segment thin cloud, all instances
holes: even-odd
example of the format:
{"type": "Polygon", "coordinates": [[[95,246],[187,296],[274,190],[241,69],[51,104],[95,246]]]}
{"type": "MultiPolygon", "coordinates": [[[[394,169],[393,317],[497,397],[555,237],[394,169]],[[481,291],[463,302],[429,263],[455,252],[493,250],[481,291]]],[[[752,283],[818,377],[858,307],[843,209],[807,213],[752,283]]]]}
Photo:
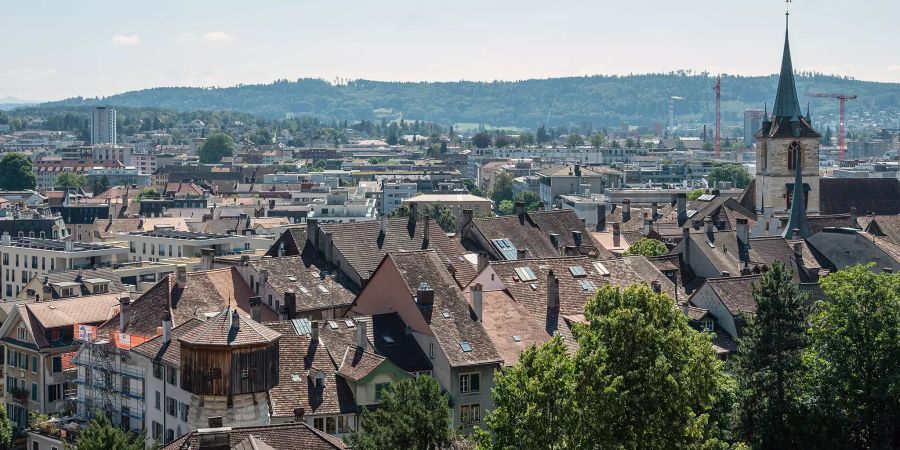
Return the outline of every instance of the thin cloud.
{"type": "Polygon", "coordinates": [[[132,34],[128,35],[124,34],[117,34],[112,36],[110,40],[114,45],[123,47],[127,47],[136,46],[140,44],[140,37],[136,34],[132,34]]]}
{"type": "Polygon", "coordinates": [[[234,40],[233,36],[225,32],[219,31],[212,31],[204,34],[202,38],[204,41],[211,42],[230,42],[234,40]]]}

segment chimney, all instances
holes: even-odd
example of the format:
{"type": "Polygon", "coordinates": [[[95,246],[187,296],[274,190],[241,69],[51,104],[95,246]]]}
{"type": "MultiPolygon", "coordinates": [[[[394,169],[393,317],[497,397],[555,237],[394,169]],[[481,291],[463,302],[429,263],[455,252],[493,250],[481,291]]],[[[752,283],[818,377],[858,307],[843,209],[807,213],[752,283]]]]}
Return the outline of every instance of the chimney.
{"type": "Polygon", "coordinates": [[[201,266],[202,270],[213,270],[213,263],[215,255],[215,250],[212,248],[201,248],[201,266]]]}
{"type": "Polygon", "coordinates": [[[802,244],[799,242],[795,242],[792,247],[794,256],[798,261],[802,260],[802,244]]]}
{"type": "Polygon", "coordinates": [[[748,218],[738,217],[736,220],[736,233],[739,244],[745,247],[749,247],[749,231],[748,218]]]}
{"type": "Polygon", "coordinates": [[[623,222],[627,222],[630,220],[631,216],[631,210],[630,199],[624,199],[622,202],[622,206],[623,210],[622,215],[622,220],[623,222]]]}
{"type": "Polygon", "coordinates": [[[318,233],[319,229],[318,224],[318,220],[314,218],[310,218],[306,220],[306,225],[308,238],[308,241],[312,243],[313,248],[319,250],[318,233]]]}
{"type": "Polygon", "coordinates": [[[176,268],[176,282],[180,284],[186,284],[186,272],[187,274],[186,267],[183,265],[178,265],[176,268]]]}
{"type": "Polygon", "coordinates": [[[162,331],[163,343],[166,344],[170,342],[171,338],[172,325],[171,316],[168,312],[163,316],[162,323],[162,331]]]}
{"type": "Polygon", "coordinates": [[[730,272],[726,271],[721,271],[721,277],[731,277],[730,272]]]}
{"type": "Polygon", "coordinates": [[[645,218],[643,222],[644,222],[643,227],[643,232],[644,236],[648,236],[651,232],[653,228],[653,220],[649,218],[645,218]]]}
{"type": "Polygon", "coordinates": [[[548,234],[551,243],[556,250],[559,250],[559,235],[556,233],[552,233],[552,232],[548,234]]]}
{"type": "Polygon", "coordinates": [[[256,322],[261,322],[261,314],[262,300],[261,296],[249,296],[249,302],[251,315],[251,319],[256,322]]]}
{"type": "Polygon", "coordinates": [[[418,217],[418,204],[415,202],[410,202],[409,205],[409,221],[414,223],[417,221],[418,217]]]}
{"type": "Polygon", "coordinates": [[[423,248],[428,248],[428,244],[430,239],[430,227],[431,219],[427,214],[424,218],[423,243],[423,248]]]}
{"type": "Polygon", "coordinates": [[[654,279],[651,283],[651,287],[654,293],[659,294],[660,294],[662,290],[660,281],[654,279]]]}
{"type": "Polygon", "coordinates": [[[559,281],[556,277],[552,269],[547,272],[547,298],[548,308],[554,309],[559,307],[559,281]]]}
{"type": "Polygon", "coordinates": [[[656,202],[652,202],[651,207],[651,218],[655,221],[658,217],[658,203],[656,202]]]}
{"type": "Polygon", "coordinates": [[[524,248],[517,248],[517,260],[522,260],[526,258],[527,250],[524,248]]]}
{"type": "Polygon", "coordinates": [[[473,217],[473,209],[463,209],[460,222],[458,226],[458,231],[462,231],[465,226],[472,221],[473,217]]]}
{"type": "Polygon", "coordinates": [[[294,408],[293,412],[294,416],[294,422],[297,423],[303,422],[305,414],[305,408],[301,407],[296,407],[298,408],[294,408]]]}
{"type": "Polygon", "coordinates": [[[800,240],[800,229],[798,228],[793,228],[792,231],[792,239],[796,241],[796,240],[800,240]]]}
{"type": "Polygon", "coordinates": [[[311,343],[318,343],[319,337],[319,330],[320,322],[315,320],[314,320],[312,321],[311,322],[310,330],[311,343]]]}
{"type": "Polygon", "coordinates": [[[597,204],[597,220],[596,231],[605,231],[606,225],[606,204],[597,204]]]}
{"type": "Polygon", "coordinates": [[[572,231],[572,236],[574,243],[577,248],[580,248],[582,244],[582,235],[581,231],[575,230],[572,231]]]}
{"type": "Polygon", "coordinates": [[[708,216],[704,218],[705,230],[706,233],[711,234],[714,232],[714,229],[711,217],[708,216]]]}
{"type": "Polygon", "coordinates": [[[749,267],[749,261],[746,259],[743,260],[744,264],[740,271],[740,275],[742,276],[746,276],[751,274],[752,272],[750,268],[749,267]]]}
{"type": "Polygon", "coordinates": [[[368,328],[368,322],[364,321],[356,321],[357,331],[357,347],[363,349],[367,347],[368,338],[367,334],[368,328]]]}
{"type": "Polygon", "coordinates": [[[677,215],[677,222],[679,226],[683,225],[687,221],[686,204],[687,198],[685,193],[675,193],[675,199],[677,215]]]}
{"type": "Polygon", "coordinates": [[[516,201],[514,207],[515,205],[515,214],[521,216],[525,215],[525,202],[521,201],[516,201]]]}
{"type": "Polygon", "coordinates": [[[577,177],[581,177],[582,172],[581,171],[581,165],[576,163],[574,166],[574,175],[577,177]]]}
{"type": "Polygon", "coordinates": [[[850,210],[850,227],[857,229],[861,229],[861,228],[858,222],[858,215],[856,207],[851,207],[850,210]]]}
{"type": "Polygon", "coordinates": [[[296,303],[296,294],[294,290],[288,289],[283,294],[285,314],[286,319],[290,320],[295,318],[297,308],[296,303]]]}
{"type": "Polygon", "coordinates": [[[477,270],[480,274],[489,264],[489,261],[487,253],[482,251],[477,254],[477,270]]]}
{"type": "Polygon", "coordinates": [[[613,229],[613,247],[617,247],[615,248],[621,247],[621,232],[620,223],[616,222],[612,223],[613,229]]]}
{"type": "Polygon", "coordinates": [[[239,313],[237,309],[235,309],[231,311],[231,333],[235,333],[239,331],[240,327],[240,318],[239,313]]]}
{"type": "Polygon", "coordinates": [[[477,318],[478,322],[482,322],[483,318],[483,286],[479,283],[474,283],[470,288],[472,304],[473,309],[477,318]]]}
{"type": "Polygon", "coordinates": [[[428,283],[422,282],[417,289],[417,303],[420,305],[432,305],[434,301],[434,291],[428,283]]]}
{"type": "Polygon", "coordinates": [[[119,331],[124,332],[129,320],[130,310],[130,305],[131,301],[130,296],[126,294],[127,295],[123,295],[119,298],[120,308],[119,312],[120,318],[119,331]]]}
{"type": "Polygon", "coordinates": [[[386,214],[382,213],[381,215],[380,213],[380,235],[384,236],[386,233],[386,214]]]}
{"type": "Polygon", "coordinates": [[[690,258],[689,254],[690,246],[690,228],[685,226],[682,230],[682,236],[681,243],[683,243],[682,261],[685,266],[690,266],[690,258]]]}
{"type": "Polygon", "coordinates": [[[891,267],[884,267],[883,270],[884,273],[888,274],[892,274],[893,272],[893,268],[891,267]]]}

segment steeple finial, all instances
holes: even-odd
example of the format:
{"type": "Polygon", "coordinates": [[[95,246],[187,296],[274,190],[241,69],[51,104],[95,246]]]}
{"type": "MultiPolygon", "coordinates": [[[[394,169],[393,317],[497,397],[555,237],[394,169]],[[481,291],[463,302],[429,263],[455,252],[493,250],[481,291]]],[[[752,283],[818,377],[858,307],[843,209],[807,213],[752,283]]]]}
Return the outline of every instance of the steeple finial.
{"type": "Polygon", "coordinates": [[[786,11],[786,24],[783,57],[780,72],[775,104],[772,114],[779,118],[794,119],[799,119],[802,115],[802,113],[796,90],[789,43],[789,12],[786,11]]]}

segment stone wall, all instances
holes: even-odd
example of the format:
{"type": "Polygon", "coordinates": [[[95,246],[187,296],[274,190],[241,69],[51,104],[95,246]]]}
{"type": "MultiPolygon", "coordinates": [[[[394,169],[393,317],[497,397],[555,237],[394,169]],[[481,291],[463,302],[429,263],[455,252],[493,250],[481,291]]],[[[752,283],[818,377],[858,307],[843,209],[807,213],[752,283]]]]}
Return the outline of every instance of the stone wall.
{"type": "MultiPolygon", "coordinates": [[[[795,175],[793,170],[788,169],[788,147],[796,140],[788,139],[772,139],[765,138],[757,140],[756,194],[755,201],[757,210],[762,210],[763,206],[774,208],[775,213],[787,211],[787,197],[786,184],[793,184],[795,175]]],[[[808,212],[819,212],[819,144],[817,139],[813,138],[796,139],[800,144],[803,157],[803,182],[810,186],[808,205],[808,212]]]]}

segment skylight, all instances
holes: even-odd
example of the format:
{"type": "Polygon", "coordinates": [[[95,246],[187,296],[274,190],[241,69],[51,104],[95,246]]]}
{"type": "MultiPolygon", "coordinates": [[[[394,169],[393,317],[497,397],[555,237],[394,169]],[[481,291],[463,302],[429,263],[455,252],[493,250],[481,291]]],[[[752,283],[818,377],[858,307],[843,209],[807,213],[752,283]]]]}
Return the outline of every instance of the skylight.
{"type": "Polygon", "coordinates": [[[442,314],[443,318],[448,319],[450,318],[450,313],[447,309],[443,309],[445,310],[442,310],[442,314]]]}
{"type": "Polygon", "coordinates": [[[305,287],[304,286],[300,286],[299,289],[305,294],[309,294],[309,290],[305,287]]]}
{"type": "Polygon", "coordinates": [[[391,336],[387,335],[383,335],[382,338],[387,344],[391,344],[395,343],[395,341],[391,336]]]}
{"type": "Polygon", "coordinates": [[[490,241],[492,245],[498,252],[504,260],[514,260],[518,259],[518,252],[516,247],[512,243],[509,239],[504,238],[502,239],[493,239],[490,241]]]}
{"type": "Polygon", "coordinates": [[[297,280],[297,278],[293,276],[288,276],[288,280],[291,282],[296,282],[297,280]]]}
{"type": "Polygon", "coordinates": [[[585,279],[581,279],[580,281],[579,279],[579,284],[583,290],[590,291],[596,290],[596,287],[592,281],[585,279]]]}
{"type": "Polygon", "coordinates": [[[331,329],[334,330],[338,329],[339,326],[338,325],[335,321],[328,321],[328,324],[331,329]]]}
{"type": "Polygon", "coordinates": [[[516,342],[521,342],[521,336],[515,335],[511,338],[516,342]]]}
{"type": "Polygon", "coordinates": [[[707,241],[707,245],[711,248],[715,248],[715,244],[713,242],[709,241],[707,241]]]}
{"type": "Polygon", "coordinates": [[[587,273],[585,269],[581,266],[572,266],[568,268],[570,272],[573,276],[577,278],[586,277],[587,273]]]}
{"type": "Polygon", "coordinates": [[[523,267],[519,267],[514,269],[520,281],[524,282],[528,282],[537,280],[536,275],[530,267],[525,266],[523,267]]]}
{"type": "Polygon", "coordinates": [[[703,201],[710,201],[714,199],[715,197],[715,195],[711,194],[705,194],[698,197],[698,200],[703,201]]]}
{"type": "Polygon", "coordinates": [[[600,262],[594,262],[593,265],[595,269],[602,276],[610,276],[610,271],[600,262]]]}
{"type": "Polygon", "coordinates": [[[472,346],[469,342],[465,342],[465,341],[459,344],[462,350],[462,351],[467,353],[472,351],[472,346]]]}
{"type": "Polygon", "coordinates": [[[323,293],[327,293],[326,294],[330,292],[324,285],[318,285],[318,289],[323,293]]]}
{"type": "Polygon", "coordinates": [[[686,216],[689,218],[693,216],[698,212],[697,210],[689,209],[686,212],[686,216]]]}
{"type": "Polygon", "coordinates": [[[345,319],[345,323],[348,328],[352,328],[355,327],[355,322],[351,319],[345,319]]]}

